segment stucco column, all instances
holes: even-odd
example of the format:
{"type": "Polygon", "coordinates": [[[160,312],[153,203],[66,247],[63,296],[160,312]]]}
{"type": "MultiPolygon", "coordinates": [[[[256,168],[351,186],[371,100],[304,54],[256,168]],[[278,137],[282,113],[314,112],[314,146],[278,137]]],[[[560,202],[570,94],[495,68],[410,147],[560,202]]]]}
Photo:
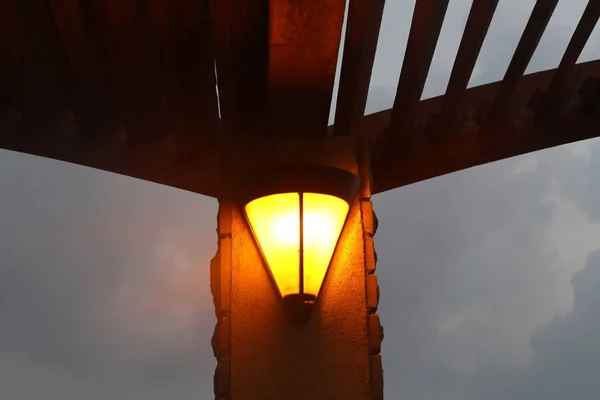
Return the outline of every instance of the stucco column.
{"type": "MultiPolygon", "coordinates": [[[[376,313],[379,297],[375,268],[376,258],[373,241],[377,223],[370,199],[368,161],[360,144],[348,139],[322,151],[319,160],[359,173],[362,182],[360,191],[350,209],[348,217],[314,311],[308,324],[302,327],[294,326],[285,314],[280,297],[276,290],[239,205],[230,197],[220,199],[218,222],[218,251],[211,264],[211,281],[217,317],[213,346],[218,363],[215,373],[215,398],[238,400],[314,400],[321,399],[360,400],[383,399],[383,382],[380,352],[382,330],[376,313]]],[[[233,163],[241,163],[242,169],[264,158],[264,148],[256,149],[256,155],[246,145],[236,146],[244,150],[246,156],[232,151],[233,163]],[[249,155],[252,160],[242,160],[249,155]]],[[[289,143],[276,145],[282,160],[287,159],[284,148],[290,149],[289,143]]],[[[277,162],[271,155],[268,162],[277,162]]]]}

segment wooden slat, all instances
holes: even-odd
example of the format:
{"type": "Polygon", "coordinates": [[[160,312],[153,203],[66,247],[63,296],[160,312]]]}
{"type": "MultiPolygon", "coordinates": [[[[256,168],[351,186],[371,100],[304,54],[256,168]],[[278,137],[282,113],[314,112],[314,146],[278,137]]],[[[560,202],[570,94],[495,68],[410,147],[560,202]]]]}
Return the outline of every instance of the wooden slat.
{"type": "Polygon", "coordinates": [[[445,99],[440,113],[439,122],[442,126],[450,126],[456,121],[457,113],[461,109],[462,101],[482,46],[498,4],[498,0],[474,0],[469,15],[451,74],[446,92],[445,99]]]}
{"type": "Polygon", "coordinates": [[[575,67],[575,65],[584,48],[600,17],[600,0],[589,0],[588,4],[578,24],[558,67],[548,90],[546,104],[549,110],[554,110],[559,104],[561,100],[563,90],[575,67]]]}
{"type": "Polygon", "coordinates": [[[209,4],[208,0],[182,0],[178,1],[160,0],[149,4],[149,20],[157,47],[157,57],[160,63],[166,104],[168,129],[176,143],[178,157],[202,157],[201,150],[206,141],[216,139],[219,131],[219,119],[211,28],[209,4]]]}
{"type": "Polygon", "coordinates": [[[487,121],[489,124],[493,124],[501,119],[504,115],[519,80],[523,75],[535,51],[553,13],[559,0],[548,0],[546,1],[537,1],[526,26],[500,86],[497,94],[488,112],[487,121]]]}
{"type": "Polygon", "coordinates": [[[68,57],[69,61],[72,89],[70,100],[73,107],[79,134],[85,136],[95,136],[116,128],[117,122],[114,89],[107,66],[106,59],[102,54],[98,54],[95,44],[90,36],[93,26],[89,26],[94,18],[86,4],[77,0],[50,0],[50,5],[57,28],[60,33],[62,46],[68,57]]]}
{"type": "Polygon", "coordinates": [[[135,0],[93,0],[90,5],[96,31],[96,35],[103,57],[107,58],[109,68],[114,80],[119,115],[124,127],[128,146],[135,146],[139,143],[164,135],[167,129],[166,108],[160,62],[157,51],[158,43],[149,21],[149,2],[142,2],[135,0]]]}
{"type": "Polygon", "coordinates": [[[12,96],[14,95],[14,91],[13,87],[14,81],[14,74],[13,68],[10,62],[9,62],[7,54],[0,50],[0,115],[10,106],[12,96]]]}
{"type": "Polygon", "coordinates": [[[36,66],[32,56],[29,44],[27,40],[24,28],[18,16],[18,10],[15,1],[0,1],[0,53],[2,57],[3,69],[3,77],[2,77],[5,101],[25,103],[24,98],[26,78],[28,71],[33,70],[36,66]]]}
{"type": "Polygon", "coordinates": [[[356,136],[362,133],[362,122],[366,105],[372,69],[375,57],[380,28],[385,4],[385,0],[350,0],[347,22],[343,56],[335,115],[334,136],[356,136]]]}
{"type": "Polygon", "coordinates": [[[18,81],[10,85],[15,91],[13,100],[16,108],[20,110],[23,115],[23,123],[21,127],[28,133],[41,134],[45,131],[49,121],[62,109],[66,106],[68,94],[67,78],[68,72],[66,58],[59,44],[57,31],[48,4],[44,2],[32,2],[9,0],[4,0],[0,6],[0,35],[7,58],[12,64],[15,77],[18,81]]]}
{"type": "Polygon", "coordinates": [[[412,126],[414,113],[421,97],[445,16],[449,0],[417,0],[415,8],[403,63],[394,103],[388,132],[391,148],[406,147],[413,139],[413,133],[412,126]]]}
{"type": "Polygon", "coordinates": [[[342,0],[328,0],[291,2],[287,0],[270,0],[269,69],[269,121],[272,128],[271,134],[289,136],[325,136],[328,122],[346,1],[342,0]]]}
{"type": "Polygon", "coordinates": [[[260,134],[264,123],[267,94],[268,63],[269,5],[268,0],[210,0],[211,14],[217,73],[221,117],[223,130],[228,134],[260,134]]]}
{"type": "Polygon", "coordinates": [[[168,77],[174,87],[170,106],[171,112],[179,115],[182,130],[196,136],[203,136],[214,135],[218,130],[219,120],[214,59],[214,52],[212,40],[209,4],[208,0],[181,0],[176,2],[167,0],[163,0],[165,4],[167,23],[167,68],[168,77]]]}

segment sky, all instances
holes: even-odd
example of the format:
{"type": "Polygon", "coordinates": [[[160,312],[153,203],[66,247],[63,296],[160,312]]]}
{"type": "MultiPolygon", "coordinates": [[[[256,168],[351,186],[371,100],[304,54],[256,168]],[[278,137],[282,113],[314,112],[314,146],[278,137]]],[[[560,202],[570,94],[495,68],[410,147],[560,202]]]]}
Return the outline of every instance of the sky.
{"type": "MultiPolygon", "coordinates": [[[[385,331],[383,354],[386,398],[413,400],[596,399],[600,394],[600,230],[600,140],[591,140],[485,165],[378,195],[373,201],[381,224],[376,239],[381,290],[380,314],[385,331]]],[[[209,287],[209,261],[216,249],[216,200],[191,193],[70,164],[0,150],[0,399],[163,399],[212,399],[212,379],[215,362],[210,345],[215,319],[209,287]]],[[[392,106],[414,1],[387,0],[366,112],[384,110],[392,106]]],[[[469,86],[501,80],[535,0],[501,0],[469,86]]],[[[471,1],[451,0],[423,98],[443,94],[471,1]]],[[[556,68],[585,5],[585,0],[561,0],[527,72],[556,68]]],[[[600,27],[591,38],[580,60],[600,59],[600,27]]]]}

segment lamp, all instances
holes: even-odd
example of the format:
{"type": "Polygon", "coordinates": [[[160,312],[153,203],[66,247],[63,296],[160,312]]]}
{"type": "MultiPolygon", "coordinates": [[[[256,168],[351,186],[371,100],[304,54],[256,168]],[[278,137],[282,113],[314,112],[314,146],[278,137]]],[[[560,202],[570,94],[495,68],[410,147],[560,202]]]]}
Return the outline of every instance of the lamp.
{"type": "Polygon", "coordinates": [[[279,166],[269,171],[256,173],[246,177],[246,191],[244,199],[244,212],[249,224],[276,286],[290,315],[296,323],[302,324],[307,322],[311,310],[318,296],[350,207],[358,186],[358,177],[350,172],[337,168],[319,165],[293,165],[289,166],[279,166]]]}

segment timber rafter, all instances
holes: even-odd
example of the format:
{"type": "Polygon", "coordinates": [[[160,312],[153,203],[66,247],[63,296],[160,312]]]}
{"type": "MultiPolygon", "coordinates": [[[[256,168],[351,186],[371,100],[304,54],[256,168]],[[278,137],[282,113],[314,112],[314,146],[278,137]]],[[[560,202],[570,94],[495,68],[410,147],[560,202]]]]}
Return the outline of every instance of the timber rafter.
{"type": "Polygon", "coordinates": [[[286,0],[5,0],[0,2],[0,148],[43,156],[139,178],[215,197],[219,196],[220,148],[232,136],[279,136],[317,138],[364,135],[370,145],[374,192],[381,192],[473,166],[599,135],[600,61],[576,64],[600,16],[600,0],[590,0],[557,69],[523,76],[559,0],[537,1],[503,79],[497,83],[466,89],[499,1],[473,0],[446,94],[429,100],[420,100],[447,10],[449,0],[416,0],[393,109],[365,116],[364,112],[386,0],[329,0],[293,2],[286,0]],[[327,126],[332,99],[337,59],[342,61],[334,126],[327,126]]]}

